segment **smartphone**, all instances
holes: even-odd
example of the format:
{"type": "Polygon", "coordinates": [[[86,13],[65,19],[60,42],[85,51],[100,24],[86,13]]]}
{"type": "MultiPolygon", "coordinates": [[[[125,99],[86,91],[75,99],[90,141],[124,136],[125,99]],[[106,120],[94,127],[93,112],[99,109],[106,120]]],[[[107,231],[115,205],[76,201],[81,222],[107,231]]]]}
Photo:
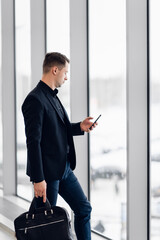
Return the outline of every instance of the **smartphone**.
{"type": "Polygon", "coordinates": [[[93,123],[89,129],[90,131],[92,127],[92,126],[96,123],[101,116],[101,113],[98,117],[93,123]]]}

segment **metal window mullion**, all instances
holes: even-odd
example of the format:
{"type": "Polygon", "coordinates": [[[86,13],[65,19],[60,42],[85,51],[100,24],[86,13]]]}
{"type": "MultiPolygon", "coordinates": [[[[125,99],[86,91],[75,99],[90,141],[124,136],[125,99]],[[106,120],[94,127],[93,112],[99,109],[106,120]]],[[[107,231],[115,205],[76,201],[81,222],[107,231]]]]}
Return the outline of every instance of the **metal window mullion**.
{"type": "Polygon", "coordinates": [[[31,88],[33,88],[36,86],[42,75],[42,66],[45,55],[46,49],[46,0],[33,0],[35,1],[30,0],[31,23],[31,88]]]}
{"type": "MultiPolygon", "coordinates": [[[[70,76],[71,85],[70,83],[71,89],[70,93],[71,95],[71,118],[72,122],[80,121],[87,117],[88,113],[87,104],[87,7],[86,0],[79,1],[77,0],[70,0],[70,58],[71,62],[70,67],[70,76]]],[[[75,137],[74,139],[76,148],[77,164],[76,170],[75,172],[81,184],[86,196],[88,196],[88,137],[86,133],[85,136],[75,137]]]]}
{"type": "Polygon", "coordinates": [[[148,200],[147,202],[148,192],[147,180],[148,174],[148,166],[147,162],[148,156],[148,94],[147,90],[148,86],[147,71],[147,0],[126,0],[127,26],[127,135],[127,143],[128,151],[127,155],[128,163],[128,179],[127,196],[128,194],[127,203],[127,240],[146,240],[148,237],[147,226],[148,228],[148,200]]]}
{"type": "Polygon", "coordinates": [[[2,21],[2,117],[3,139],[3,179],[4,195],[9,195],[16,194],[16,103],[15,80],[15,29],[14,22],[15,24],[14,7],[14,1],[10,0],[6,0],[1,2],[1,6],[2,14],[1,13],[2,21]]]}

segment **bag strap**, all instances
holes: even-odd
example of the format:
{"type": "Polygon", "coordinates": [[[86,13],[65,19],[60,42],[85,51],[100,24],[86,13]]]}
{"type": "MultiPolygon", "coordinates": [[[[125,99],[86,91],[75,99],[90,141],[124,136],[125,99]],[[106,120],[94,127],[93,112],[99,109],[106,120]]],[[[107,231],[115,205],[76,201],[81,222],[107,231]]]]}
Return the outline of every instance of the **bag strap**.
{"type": "MultiPolygon", "coordinates": [[[[37,200],[35,196],[32,201],[29,209],[29,213],[32,214],[34,213],[36,209],[38,209],[36,205],[37,205],[36,202],[36,201],[37,200]]],[[[41,198],[42,202],[42,207],[46,210],[51,210],[51,205],[48,199],[47,198],[45,203],[43,202],[43,198],[41,198]]]]}

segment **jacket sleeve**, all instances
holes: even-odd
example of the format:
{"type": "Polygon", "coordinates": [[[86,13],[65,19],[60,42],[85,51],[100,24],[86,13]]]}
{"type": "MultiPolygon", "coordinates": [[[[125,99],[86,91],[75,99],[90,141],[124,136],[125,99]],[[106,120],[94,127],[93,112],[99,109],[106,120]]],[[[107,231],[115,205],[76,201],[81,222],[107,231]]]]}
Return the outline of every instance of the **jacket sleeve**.
{"type": "Polygon", "coordinates": [[[79,123],[71,123],[72,133],[73,136],[82,135],[84,135],[84,131],[81,131],[80,124],[82,122],[77,122],[79,123]]]}
{"type": "Polygon", "coordinates": [[[25,128],[26,139],[27,149],[27,173],[30,177],[30,180],[35,182],[39,182],[44,180],[43,166],[41,148],[41,141],[42,133],[43,119],[44,109],[41,102],[35,97],[33,96],[28,96],[24,102],[22,106],[22,110],[24,118],[25,128]]]}

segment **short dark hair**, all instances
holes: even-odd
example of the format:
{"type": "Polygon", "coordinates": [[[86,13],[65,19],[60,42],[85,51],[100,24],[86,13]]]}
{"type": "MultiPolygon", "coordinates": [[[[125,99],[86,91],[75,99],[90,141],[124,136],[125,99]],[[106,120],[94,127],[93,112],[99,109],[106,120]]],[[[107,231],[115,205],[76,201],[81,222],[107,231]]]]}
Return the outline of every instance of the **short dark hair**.
{"type": "Polygon", "coordinates": [[[65,66],[66,62],[70,63],[68,62],[70,62],[68,58],[64,55],[60,53],[56,52],[50,52],[52,53],[47,53],[44,60],[43,65],[43,73],[47,73],[49,72],[51,67],[56,66],[60,68],[66,67],[65,66]]]}

